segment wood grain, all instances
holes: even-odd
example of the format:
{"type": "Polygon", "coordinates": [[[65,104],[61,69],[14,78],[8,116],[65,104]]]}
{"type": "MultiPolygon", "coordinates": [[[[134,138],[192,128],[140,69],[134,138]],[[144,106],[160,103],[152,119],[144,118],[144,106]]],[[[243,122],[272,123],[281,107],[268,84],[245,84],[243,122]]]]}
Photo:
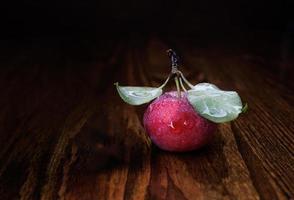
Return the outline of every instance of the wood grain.
{"type": "MultiPolygon", "coordinates": [[[[134,200],[147,199],[187,200],[202,199],[294,199],[294,188],[292,182],[294,178],[293,141],[294,124],[292,92],[279,82],[278,77],[252,60],[254,56],[220,45],[201,47],[189,40],[177,38],[139,37],[133,39],[123,38],[92,44],[90,51],[82,51],[81,45],[73,49],[63,49],[58,46],[47,46],[25,47],[1,62],[4,67],[0,72],[1,105],[0,116],[1,147],[0,154],[0,199],[40,199],[44,200],[59,199],[67,200],[120,199],[134,200]],[[134,107],[124,104],[116,93],[113,83],[118,81],[124,85],[139,85],[160,86],[169,72],[169,63],[164,51],[174,45],[184,61],[181,69],[192,82],[207,81],[217,84],[220,88],[238,90],[244,102],[249,103],[249,111],[233,122],[219,125],[218,130],[213,140],[205,147],[196,151],[184,153],[165,152],[152,145],[144,130],[141,121],[146,106],[134,107]]],[[[167,89],[174,89],[173,84],[168,84],[167,89]]]]}
{"type": "MultiPolygon", "coordinates": [[[[216,56],[212,54],[206,53],[207,58],[202,57],[199,62],[197,56],[193,56],[193,52],[191,50],[187,62],[192,65],[197,65],[197,60],[200,66],[205,66],[206,73],[212,76],[218,77],[219,81],[218,85],[233,85],[241,94],[245,101],[251,105],[250,111],[246,116],[242,117],[238,120],[231,123],[237,141],[239,145],[239,149],[249,169],[253,175],[253,180],[262,197],[274,198],[289,198],[293,192],[293,188],[289,187],[294,174],[293,168],[294,164],[293,159],[293,130],[293,107],[290,103],[293,99],[286,99],[282,98],[278,87],[274,87],[276,83],[271,79],[270,75],[263,71],[264,78],[260,78],[261,74],[257,73],[256,68],[258,68],[240,56],[228,55],[220,55],[216,56]],[[209,60],[213,60],[213,65],[217,64],[218,68],[213,67],[209,60]],[[260,174],[256,173],[256,166],[260,174]],[[265,84],[272,87],[264,87],[265,84]],[[262,176],[256,180],[256,176],[262,176]]],[[[213,80],[213,77],[209,78],[213,80]]]]}

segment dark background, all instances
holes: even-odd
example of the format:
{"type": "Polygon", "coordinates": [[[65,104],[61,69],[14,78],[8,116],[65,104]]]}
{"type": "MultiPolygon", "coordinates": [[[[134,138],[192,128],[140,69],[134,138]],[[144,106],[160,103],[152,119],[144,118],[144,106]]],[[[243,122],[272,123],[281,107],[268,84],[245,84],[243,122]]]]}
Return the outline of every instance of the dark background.
{"type": "Polygon", "coordinates": [[[76,59],[86,60],[97,59],[97,53],[93,56],[93,49],[100,51],[103,58],[103,49],[110,48],[109,41],[114,42],[127,38],[133,41],[140,40],[149,35],[156,35],[167,41],[170,37],[190,40],[200,47],[212,46],[222,44],[229,50],[234,46],[245,52],[253,53],[257,61],[270,60],[266,67],[274,72],[279,71],[281,81],[289,85],[292,78],[294,20],[292,13],[293,5],[290,1],[269,1],[241,0],[217,1],[213,0],[203,1],[157,1],[153,0],[143,1],[116,1],[112,0],[104,1],[99,0],[43,1],[30,0],[26,1],[12,1],[1,2],[0,10],[1,26],[1,43],[2,60],[9,59],[19,51],[26,49],[37,48],[38,55],[33,58],[42,60],[41,56],[50,56],[47,50],[53,48],[76,59]]]}
{"type": "Polygon", "coordinates": [[[293,8],[293,3],[282,1],[239,1],[217,1],[213,0],[203,1],[157,1],[153,0],[145,1],[116,1],[112,0],[106,1],[93,0],[53,1],[30,1],[6,1],[5,5],[1,6],[2,33],[12,36],[27,35],[25,36],[58,35],[65,34],[74,35],[78,33],[89,34],[109,34],[118,35],[124,32],[159,32],[167,34],[193,34],[197,33],[214,34],[223,34],[235,30],[240,30],[244,31],[262,29],[268,29],[280,31],[284,31],[293,21],[290,16],[293,8]]]}

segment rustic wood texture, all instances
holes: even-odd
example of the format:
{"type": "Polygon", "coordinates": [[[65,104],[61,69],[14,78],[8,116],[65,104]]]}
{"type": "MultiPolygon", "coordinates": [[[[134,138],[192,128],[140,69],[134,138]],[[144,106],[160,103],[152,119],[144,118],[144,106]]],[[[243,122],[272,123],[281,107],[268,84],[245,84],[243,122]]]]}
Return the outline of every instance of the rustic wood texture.
{"type": "MultiPolygon", "coordinates": [[[[253,56],[237,48],[219,44],[205,47],[186,40],[167,38],[163,40],[158,37],[134,37],[130,39],[107,40],[92,44],[90,49],[83,50],[83,45],[64,48],[59,44],[44,44],[40,46],[27,46],[6,52],[8,56],[0,62],[4,66],[0,73],[1,104],[0,117],[1,146],[0,155],[0,199],[40,199],[44,200],[59,199],[67,200],[122,199],[132,200],[149,199],[185,200],[204,199],[294,199],[294,161],[293,157],[294,145],[294,134],[293,95],[291,89],[280,83],[278,76],[260,65],[253,56]],[[173,153],[162,151],[152,145],[142,126],[141,120],[146,106],[135,107],[124,104],[116,93],[113,83],[117,81],[125,85],[142,85],[157,86],[161,84],[169,72],[169,61],[164,51],[174,45],[183,59],[181,69],[191,82],[208,81],[224,89],[231,89],[239,92],[244,102],[248,103],[249,111],[233,122],[219,125],[218,130],[212,142],[202,149],[186,153],[173,153]]],[[[171,82],[167,89],[175,88],[171,82]]]]}

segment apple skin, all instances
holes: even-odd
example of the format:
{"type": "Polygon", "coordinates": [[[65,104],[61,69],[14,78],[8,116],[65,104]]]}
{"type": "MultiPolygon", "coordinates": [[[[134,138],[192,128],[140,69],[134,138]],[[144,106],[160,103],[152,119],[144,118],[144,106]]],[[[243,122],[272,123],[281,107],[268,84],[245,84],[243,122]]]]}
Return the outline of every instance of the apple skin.
{"type": "Polygon", "coordinates": [[[217,128],[216,124],[204,118],[197,114],[188,100],[185,92],[181,92],[181,97],[179,98],[176,91],[172,91],[163,94],[155,100],[150,104],[145,112],[143,121],[145,129],[149,135],[152,141],[160,148],[164,150],[176,152],[181,152],[190,151],[198,149],[209,142],[217,128]]]}

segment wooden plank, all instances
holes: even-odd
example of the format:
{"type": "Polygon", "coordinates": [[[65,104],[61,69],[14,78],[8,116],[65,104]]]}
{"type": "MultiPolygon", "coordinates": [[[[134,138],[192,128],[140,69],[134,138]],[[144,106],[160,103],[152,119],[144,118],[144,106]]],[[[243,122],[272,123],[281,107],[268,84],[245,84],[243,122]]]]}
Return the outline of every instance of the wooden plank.
{"type": "Polygon", "coordinates": [[[189,47],[191,48],[182,48],[186,63],[190,68],[196,68],[200,69],[204,72],[208,79],[225,89],[231,89],[239,91],[244,101],[249,103],[249,112],[232,123],[232,129],[237,140],[239,150],[243,157],[250,172],[252,180],[258,192],[263,199],[287,199],[293,196],[294,190],[292,182],[294,178],[293,141],[293,122],[294,118],[293,114],[292,97],[288,96],[285,99],[283,93],[289,93],[286,88],[281,88],[277,79],[267,72],[261,69],[241,54],[229,52],[222,52],[222,48],[210,49],[201,49],[201,53],[197,48],[189,47]]]}
{"type": "MultiPolygon", "coordinates": [[[[79,174],[79,180],[84,180],[81,182],[69,187],[65,199],[90,199],[95,197],[105,199],[206,199],[233,199],[238,197],[241,191],[244,194],[243,199],[257,199],[258,195],[255,190],[249,177],[248,171],[239,153],[231,130],[229,126],[224,126],[220,127],[218,135],[212,143],[206,148],[198,152],[183,154],[169,153],[156,149],[148,150],[148,145],[142,149],[142,146],[146,145],[143,127],[140,122],[143,110],[141,109],[136,109],[121,102],[112,86],[107,94],[107,107],[104,111],[111,125],[104,127],[104,131],[116,137],[116,141],[113,145],[117,142],[119,135],[123,135],[122,143],[125,150],[124,154],[118,154],[125,163],[121,166],[115,166],[108,171],[104,171],[93,174],[96,177],[92,179],[87,179],[85,172],[79,174]],[[86,179],[97,186],[89,190],[89,182],[85,188],[85,180],[86,179]],[[82,193],[83,189],[87,191],[82,193]]],[[[122,77],[127,77],[124,84],[153,84],[150,80],[141,76],[152,77],[157,75],[160,66],[169,70],[168,63],[161,65],[161,60],[167,60],[165,54],[161,54],[168,48],[158,41],[147,43],[147,49],[130,49],[125,64],[126,68],[123,68],[122,77]],[[153,60],[148,60],[145,55],[147,55],[153,60]],[[148,64],[153,62],[154,66],[148,64]],[[160,59],[156,55],[160,55],[160,59]]],[[[161,83],[154,83],[155,86],[161,83]]]]}
{"type": "MultiPolygon", "coordinates": [[[[0,199],[134,199],[267,199],[285,199],[293,197],[293,188],[291,184],[293,177],[293,114],[291,104],[291,95],[281,96],[280,88],[287,91],[283,86],[275,86],[273,79],[261,79],[262,69],[258,68],[234,54],[221,54],[219,49],[198,49],[184,42],[176,43],[184,60],[184,65],[181,69],[192,82],[207,80],[224,88],[238,90],[250,106],[250,111],[234,122],[220,125],[212,142],[200,150],[186,153],[172,153],[163,151],[151,145],[142,125],[141,120],[146,106],[132,107],[122,102],[115,90],[113,83],[118,81],[125,85],[142,85],[157,86],[161,84],[169,72],[169,63],[165,51],[169,47],[158,38],[139,38],[126,40],[118,45],[109,46],[112,56],[98,61],[75,63],[73,58],[69,57],[66,63],[71,66],[54,71],[37,65],[25,71],[15,68],[11,71],[4,71],[2,83],[10,85],[4,93],[6,99],[0,100],[0,105],[6,108],[1,111],[0,123],[10,125],[0,129],[8,132],[1,143],[3,147],[0,152],[0,199]],[[14,93],[13,104],[9,105],[9,96],[14,93]],[[12,111],[18,114],[19,118],[7,115],[12,111]],[[45,86],[34,86],[41,81],[45,86]],[[25,73],[25,79],[20,78],[25,73]]],[[[168,84],[167,89],[174,89],[173,84],[168,84]]],[[[61,58],[56,58],[53,63],[59,63],[61,58]]]]}
{"type": "MultiPolygon", "coordinates": [[[[26,49],[25,53],[31,54],[34,56],[25,57],[25,61],[16,62],[12,60],[13,65],[3,69],[2,74],[4,79],[1,79],[6,87],[4,91],[4,99],[1,103],[5,108],[6,113],[1,120],[2,124],[9,123],[13,128],[2,126],[1,136],[3,136],[2,144],[0,166],[1,185],[0,189],[1,199],[13,199],[17,197],[24,199],[39,199],[42,197],[56,197],[56,192],[59,185],[60,177],[60,170],[66,156],[66,149],[70,148],[71,132],[76,134],[75,126],[81,123],[85,120],[85,113],[89,113],[89,109],[95,104],[91,103],[93,95],[86,86],[82,78],[85,76],[89,78],[89,68],[93,69],[97,68],[102,71],[112,70],[110,68],[105,70],[104,66],[98,63],[88,63],[83,69],[82,73],[77,69],[63,62],[64,58],[61,51],[57,47],[56,51],[59,55],[57,59],[47,60],[45,50],[45,58],[40,57],[39,52],[28,52],[32,49],[26,49]],[[45,189],[49,185],[50,190],[45,189]],[[47,191],[44,195],[43,190],[47,191]],[[92,94],[92,98],[88,97],[92,94]]],[[[43,49],[36,49],[42,52],[43,49]]],[[[17,56],[12,58],[17,60],[17,56]]],[[[99,74],[95,78],[99,78],[99,74]]]]}

